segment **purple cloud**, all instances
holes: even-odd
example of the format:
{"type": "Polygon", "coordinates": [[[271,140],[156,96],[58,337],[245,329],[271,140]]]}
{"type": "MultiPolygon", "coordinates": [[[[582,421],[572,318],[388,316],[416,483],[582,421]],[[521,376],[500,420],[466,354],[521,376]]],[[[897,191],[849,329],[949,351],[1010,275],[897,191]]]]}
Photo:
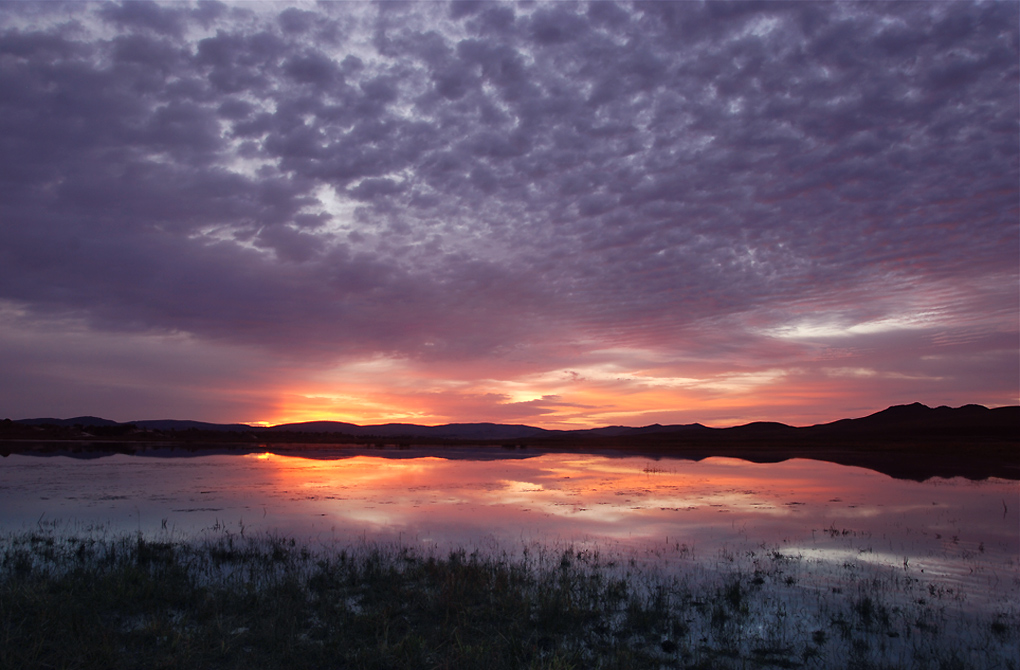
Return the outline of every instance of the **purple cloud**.
{"type": "MultiPolygon", "coordinates": [[[[796,351],[784,365],[811,367],[802,344],[809,335],[863,337],[869,327],[969,343],[945,365],[961,388],[986,373],[990,359],[1007,365],[1017,357],[1000,343],[1016,336],[1018,260],[1018,6],[1014,3],[580,3],[324,4],[313,6],[123,2],[99,4],[8,3],[0,28],[0,299],[30,314],[80,317],[95,333],[177,333],[281,356],[337,361],[366,356],[445,361],[488,360],[511,376],[510,352],[528,351],[526,368],[551,370],[601,350],[630,347],[690,361],[693,351],[729,371],[739,350],[748,367],[767,368],[771,344],[798,331],[796,351]],[[950,310],[934,295],[948,286],[960,287],[950,310]],[[704,347],[698,338],[721,322],[728,331],[704,347]]],[[[936,339],[913,348],[876,343],[875,369],[930,369],[936,339]]],[[[1016,399],[1016,375],[996,380],[987,397],[1016,399]]]]}

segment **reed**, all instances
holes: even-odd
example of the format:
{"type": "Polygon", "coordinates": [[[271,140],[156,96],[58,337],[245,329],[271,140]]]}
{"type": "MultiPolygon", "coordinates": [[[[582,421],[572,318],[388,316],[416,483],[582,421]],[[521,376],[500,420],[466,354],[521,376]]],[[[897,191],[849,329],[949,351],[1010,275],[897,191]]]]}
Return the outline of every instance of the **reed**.
{"type": "Polygon", "coordinates": [[[977,613],[965,609],[956,595],[895,575],[862,574],[849,568],[819,576],[812,562],[769,549],[697,559],[684,548],[682,569],[669,570],[587,547],[533,545],[506,551],[430,550],[409,546],[363,543],[314,547],[280,536],[245,537],[228,531],[196,540],[137,535],[68,534],[42,530],[0,538],[0,668],[26,668],[552,668],[1017,668],[1020,652],[1020,615],[1015,607],[977,613]]]}

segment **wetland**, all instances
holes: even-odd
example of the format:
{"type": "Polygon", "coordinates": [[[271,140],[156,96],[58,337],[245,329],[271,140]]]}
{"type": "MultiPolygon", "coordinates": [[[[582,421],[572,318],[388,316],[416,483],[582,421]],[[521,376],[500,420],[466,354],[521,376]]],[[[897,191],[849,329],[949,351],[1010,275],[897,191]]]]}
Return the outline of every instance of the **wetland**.
{"type": "Polygon", "coordinates": [[[515,449],[367,449],[363,446],[218,453],[161,447],[130,454],[62,453],[13,454],[0,461],[1,594],[3,667],[292,667],[295,660],[304,667],[1010,667],[1016,663],[1020,622],[1020,490],[1014,479],[942,477],[913,482],[863,468],[805,459],[760,464],[723,456],[701,459],[515,449]]]}

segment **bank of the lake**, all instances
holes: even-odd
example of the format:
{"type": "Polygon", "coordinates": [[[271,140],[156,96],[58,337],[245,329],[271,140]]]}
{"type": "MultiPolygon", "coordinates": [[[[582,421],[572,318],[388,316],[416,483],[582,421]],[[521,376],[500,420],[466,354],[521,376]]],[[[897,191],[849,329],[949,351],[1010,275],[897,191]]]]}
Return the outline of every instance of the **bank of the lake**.
{"type": "Polygon", "coordinates": [[[664,426],[656,424],[637,428],[615,426],[586,430],[549,430],[527,426],[492,424],[450,424],[442,427],[401,424],[368,426],[322,421],[264,427],[165,420],[122,424],[101,418],[0,420],[0,454],[73,452],[79,454],[139,453],[170,448],[202,453],[261,451],[313,454],[338,450],[421,451],[454,453],[468,449],[492,454],[507,449],[525,449],[532,453],[594,453],[699,460],[711,457],[737,458],[757,463],[774,463],[799,457],[870,469],[896,478],[921,481],[934,477],[998,478],[1020,480],[1020,406],[988,408],[978,405],[934,408],[915,403],[890,407],[869,416],[798,428],[776,422],[758,422],[725,428],[713,428],[698,424],[664,426]]]}
{"type": "Polygon", "coordinates": [[[906,565],[902,571],[843,571],[834,581],[813,579],[810,559],[764,547],[737,555],[723,553],[668,573],[590,548],[530,546],[506,554],[458,550],[431,553],[407,546],[368,544],[312,548],[281,536],[243,537],[229,532],[188,541],[140,535],[62,534],[53,528],[7,535],[0,541],[0,668],[47,668],[611,668],[1015,668],[1020,646],[1020,614],[1015,606],[974,613],[951,588],[936,587],[906,565]]]}

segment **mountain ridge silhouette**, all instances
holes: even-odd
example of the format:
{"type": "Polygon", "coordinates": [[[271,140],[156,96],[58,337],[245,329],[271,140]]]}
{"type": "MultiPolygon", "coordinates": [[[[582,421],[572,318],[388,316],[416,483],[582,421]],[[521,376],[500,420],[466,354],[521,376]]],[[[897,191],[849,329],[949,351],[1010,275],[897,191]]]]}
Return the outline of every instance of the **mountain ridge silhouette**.
{"type": "Polygon", "coordinates": [[[662,425],[658,424],[637,427],[617,426],[569,430],[546,429],[522,424],[505,424],[488,422],[456,423],[433,426],[405,423],[362,425],[336,421],[314,421],[281,424],[267,427],[236,423],[225,424],[187,420],[166,419],[119,422],[92,416],[82,416],[66,419],[44,418],[19,419],[12,422],[23,426],[102,427],[133,427],[144,430],[177,431],[197,430],[221,432],[266,433],[330,433],[355,437],[448,439],[457,440],[513,440],[533,438],[576,437],[622,437],[657,434],[744,437],[780,437],[800,434],[862,436],[870,433],[915,434],[1007,434],[1011,429],[1020,436],[1020,406],[988,407],[970,404],[955,408],[946,406],[932,407],[916,402],[903,405],[895,405],[863,417],[841,419],[827,423],[798,427],[778,422],[758,421],[732,427],[714,428],[699,423],[662,425]]]}

